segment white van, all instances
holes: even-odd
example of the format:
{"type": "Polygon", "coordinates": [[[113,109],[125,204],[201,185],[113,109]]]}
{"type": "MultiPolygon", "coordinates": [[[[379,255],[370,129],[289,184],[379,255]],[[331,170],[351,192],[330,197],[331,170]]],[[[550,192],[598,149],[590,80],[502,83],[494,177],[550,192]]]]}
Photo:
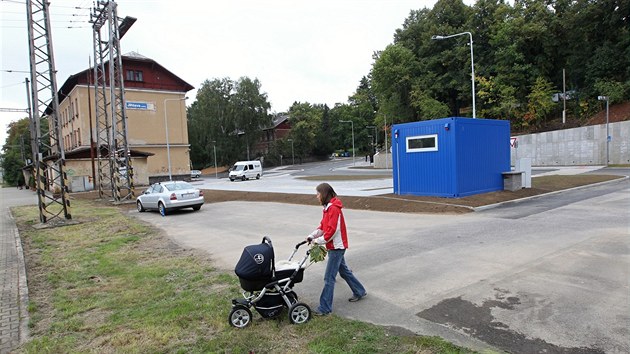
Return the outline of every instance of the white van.
{"type": "Polygon", "coordinates": [[[240,179],[244,181],[248,179],[253,178],[259,179],[262,175],[262,166],[260,161],[239,161],[234,164],[234,166],[230,169],[229,176],[230,181],[233,181],[237,179],[240,179]]]}

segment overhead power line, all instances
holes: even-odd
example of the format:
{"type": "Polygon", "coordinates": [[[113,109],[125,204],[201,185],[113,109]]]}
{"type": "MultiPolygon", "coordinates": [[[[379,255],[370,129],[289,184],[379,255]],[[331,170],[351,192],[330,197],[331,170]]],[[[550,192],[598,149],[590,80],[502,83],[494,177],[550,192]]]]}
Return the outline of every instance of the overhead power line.
{"type": "Polygon", "coordinates": [[[29,109],[10,108],[0,108],[0,112],[21,112],[28,113],[29,109]]]}

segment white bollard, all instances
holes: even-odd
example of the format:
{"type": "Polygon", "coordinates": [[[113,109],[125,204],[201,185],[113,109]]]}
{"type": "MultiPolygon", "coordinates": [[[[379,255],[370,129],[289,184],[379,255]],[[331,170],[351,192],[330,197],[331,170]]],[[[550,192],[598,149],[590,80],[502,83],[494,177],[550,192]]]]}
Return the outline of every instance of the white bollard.
{"type": "Polygon", "coordinates": [[[531,158],[520,158],[519,160],[518,158],[515,167],[515,171],[521,171],[523,172],[522,177],[522,184],[523,188],[531,188],[531,158]]]}

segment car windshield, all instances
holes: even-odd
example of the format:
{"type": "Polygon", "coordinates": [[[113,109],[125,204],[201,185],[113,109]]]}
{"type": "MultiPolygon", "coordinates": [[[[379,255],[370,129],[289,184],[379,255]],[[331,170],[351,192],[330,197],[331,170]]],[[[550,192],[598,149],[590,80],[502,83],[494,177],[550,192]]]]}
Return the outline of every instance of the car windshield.
{"type": "Polygon", "coordinates": [[[239,171],[243,170],[244,166],[245,165],[234,165],[233,170],[234,171],[239,171]]]}
{"type": "Polygon", "coordinates": [[[171,183],[168,183],[164,184],[164,187],[168,189],[169,191],[182,190],[189,189],[193,189],[194,187],[190,184],[186,182],[175,182],[171,183]]]}

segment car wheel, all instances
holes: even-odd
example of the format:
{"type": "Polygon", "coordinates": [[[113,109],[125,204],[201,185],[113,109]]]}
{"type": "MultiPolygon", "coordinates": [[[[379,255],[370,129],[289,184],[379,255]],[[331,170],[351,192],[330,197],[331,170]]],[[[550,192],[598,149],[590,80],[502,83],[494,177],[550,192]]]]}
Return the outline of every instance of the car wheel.
{"type": "Polygon", "coordinates": [[[195,175],[195,178],[200,178],[200,175],[195,175]]]}
{"type": "Polygon", "coordinates": [[[231,326],[238,328],[243,328],[247,326],[251,322],[252,318],[252,312],[246,307],[242,305],[237,305],[232,308],[229,315],[228,320],[231,326]]]}
{"type": "Polygon", "coordinates": [[[257,180],[260,179],[260,174],[257,174],[256,177],[257,180]]]}
{"type": "Polygon", "coordinates": [[[290,307],[289,311],[289,319],[290,323],[295,324],[301,324],[305,323],[310,320],[311,315],[311,311],[308,305],[300,302],[297,302],[290,307]]]}
{"type": "Polygon", "coordinates": [[[143,206],[141,202],[138,199],[137,204],[137,208],[138,212],[144,212],[146,210],[143,206]]]}
{"type": "Polygon", "coordinates": [[[192,208],[195,212],[196,211],[200,210],[201,206],[202,205],[195,205],[197,206],[193,206],[192,208]]]}
{"type": "Polygon", "coordinates": [[[160,213],[162,216],[166,216],[168,212],[163,203],[161,201],[158,205],[158,209],[160,213]]]}
{"type": "Polygon", "coordinates": [[[232,183],[235,179],[234,178],[230,178],[230,180],[232,183]]]}
{"type": "Polygon", "coordinates": [[[245,181],[247,179],[245,175],[243,175],[241,179],[243,181],[245,181]]]}

